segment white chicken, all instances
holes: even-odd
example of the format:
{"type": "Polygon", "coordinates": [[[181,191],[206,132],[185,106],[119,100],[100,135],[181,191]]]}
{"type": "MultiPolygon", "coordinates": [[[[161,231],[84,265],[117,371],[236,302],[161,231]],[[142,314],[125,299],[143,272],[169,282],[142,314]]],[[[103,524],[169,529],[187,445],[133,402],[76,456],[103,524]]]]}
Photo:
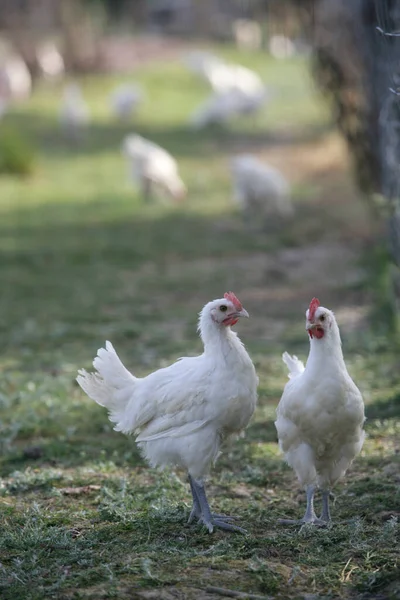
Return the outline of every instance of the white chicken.
{"type": "Polygon", "coordinates": [[[206,72],[206,78],[213,90],[218,93],[223,93],[228,91],[237,90],[246,93],[251,94],[259,92],[264,89],[264,85],[258,74],[251,70],[240,65],[214,62],[210,64],[206,72]]]}
{"type": "Polygon", "coordinates": [[[167,151],[156,144],[138,135],[134,134],[126,137],[123,143],[123,152],[128,162],[129,171],[132,178],[139,186],[145,200],[149,200],[154,187],[166,193],[175,200],[183,200],[187,192],[186,187],[179,175],[177,162],[167,151]]]}
{"type": "Polygon", "coordinates": [[[56,80],[61,78],[65,72],[65,65],[64,60],[56,45],[52,42],[46,42],[39,47],[37,51],[37,58],[44,77],[49,80],[56,80]]]}
{"type": "Polygon", "coordinates": [[[242,317],[250,316],[232,292],[227,292],[222,299],[214,300],[205,305],[200,314],[199,330],[204,346],[204,352],[199,356],[182,358],[168,367],[160,369],[143,378],[134,377],[123,365],[110,342],[100,349],[93,363],[97,373],[90,374],[83,370],[79,371],[78,382],[87,395],[109,411],[109,418],[115,425],[114,430],[136,435],[136,440],[144,456],[152,466],[178,466],[187,470],[193,499],[193,506],[189,519],[190,524],[196,517],[211,533],[216,526],[229,531],[245,531],[232,523],[233,517],[211,513],[204,487],[204,479],[218,456],[221,444],[226,438],[238,434],[247,426],[256,406],[258,379],[252,362],[240,339],[230,328],[242,317]]]}
{"type": "Polygon", "coordinates": [[[269,97],[265,89],[252,92],[245,92],[237,89],[233,89],[222,93],[211,94],[192,114],[189,120],[189,124],[192,129],[198,130],[214,123],[218,123],[222,124],[227,122],[235,116],[251,114],[256,113],[269,97]]]}
{"type": "Polygon", "coordinates": [[[233,200],[240,209],[246,219],[277,216],[285,218],[290,217],[293,213],[293,207],[290,198],[290,187],[288,182],[278,170],[267,164],[260,161],[252,155],[239,155],[231,160],[231,168],[233,183],[233,200]]]}
{"type": "Polygon", "coordinates": [[[300,521],[284,519],[281,523],[309,523],[317,525],[326,525],[330,520],[329,499],[330,489],[346,472],[353,460],[361,450],[365,436],[363,425],[365,420],[363,398],[347,371],[343,356],[339,329],[333,312],[321,306],[317,298],[313,298],[306,313],[306,327],[310,340],[310,352],[305,368],[297,358],[284,353],[283,359],[288,367],[290,380],[286,385],[277,410],[277,419],[275,423],[281,448],[289,465],[294,469],[301,485],[306,488],[307,506],[304,517],[300,521]],[[316,516],[313,503],[315,490],[318,486],[322,492],[322,512],[320,518],[316,516]]]}
{"type": "Polygon", "coordinates": [[[262,33],[262,29],[259,23],[250,19],[238,19],[233,21],[232,28],[234,39],[236,44],[240,49],[249,50],[259,50],[262,45],[262,41],[263,37],[262,33]]]}
{"type": "Polygon", "coordinates": [[[74,141],[79,141],[89,121],[89,111],[86,103],[84,99],[79,85],[75,83],[70,83],[64,90],[63,99],[60,112],[60,124],[65,136],[74,141]]]}
{"type": "Polygon", "coordinates": [[[116,117],[121,120],[126,120],[130,118],[140,103],[143,95],[141,89],[135,85],[120,85],[112,92],[110,100],[111,109],[116,117]]]}
{"type": "Polygon", "coordinates": [[[198,51],[190,53],[185,58],[186,65],[195,73],[199,75],[210,85],[214,92],[221,94],[229,91],[238,90],[244,93],[250,94],[259,93],[264,89],[264,85],[261,79],[257,73],[241,65],[230,63],[226,63],[221,59],[207,52],[198,51]]]}
{"type": "Polygon", "coordinates": [[[24,61],[18,55],[13,55],[6,58],[4,64],[0,64],[0,90],[1,96],[9,102],[25,100],[30,97],[32,90],[32,79],[28,69],[24,61]]]}

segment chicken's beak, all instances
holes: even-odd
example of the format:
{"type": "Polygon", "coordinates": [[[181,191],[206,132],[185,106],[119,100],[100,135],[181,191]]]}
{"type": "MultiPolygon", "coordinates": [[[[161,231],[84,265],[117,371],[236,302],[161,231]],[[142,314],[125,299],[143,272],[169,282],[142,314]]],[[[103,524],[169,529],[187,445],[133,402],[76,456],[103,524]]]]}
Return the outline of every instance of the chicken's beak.
{"type": "Polygon", "coordinates": [[[249,318],[249,314],[243,307],[242,310],[238,312],[236,316],[241,317],[245,317],[249,318]]]}

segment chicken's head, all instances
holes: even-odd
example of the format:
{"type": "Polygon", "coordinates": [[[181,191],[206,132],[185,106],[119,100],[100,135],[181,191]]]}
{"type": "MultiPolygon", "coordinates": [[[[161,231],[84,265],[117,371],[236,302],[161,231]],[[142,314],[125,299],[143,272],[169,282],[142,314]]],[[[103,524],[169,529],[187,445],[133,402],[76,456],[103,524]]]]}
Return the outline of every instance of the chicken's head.
{"type": "Polygon", "coordinates": [[[335,317],[331,311],[321,306],[319,301],[317,298],[313,298],[306,313],[306,329],[311,339],[315,338],[318,339],[322,339],[329,331],[332,327],[332,325],[335,321],[335,317]]]}
{"type": "Polygon", "coordinates": [[[176,203],[180,203],[187,199],[187,188],[181,179],[178,177],[175,179],[171,179],[167,184],[167,189],[171,195],[171,196],[176,203]]]}
{"type": "Polygon", "coordinates": [[[213,322],[221,326],[230,326],[235,325],[240,317],[249,317],[248,312],[243,307],[239,300],[233,292],[226,292],[223,299],[215,300],[209,303],[208,307],[210,316],[213,322]]]}

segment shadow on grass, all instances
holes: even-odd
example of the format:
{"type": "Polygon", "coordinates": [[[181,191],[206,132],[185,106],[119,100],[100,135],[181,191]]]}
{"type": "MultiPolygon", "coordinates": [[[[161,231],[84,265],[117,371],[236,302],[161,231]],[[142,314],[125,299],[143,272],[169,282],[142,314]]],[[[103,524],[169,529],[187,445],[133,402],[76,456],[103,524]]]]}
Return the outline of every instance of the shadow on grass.
{"type": "Polygon", "coordinates": [[[135,132],[164,147],[177,158],[190,157],[209,157],[215,154],[219,154],[224,150],[232,150],[232,146],[239,146],[241,151],[254,151],[254,147],[277,146],[293,146],[317,140],[327,133],[331,128],[329,123],[310,125],[286,132],[272,131],[256,129],[249,123],[248,129],[237,131],[226,126],[216,124],[199,131],[193,131],[185,126],[170,127],[137,125],[114,122],[92,122],[85,133],[80,144],[72,143],[65,139],[56,121],[43,115],[31,115],[24,113],[14,113],[8,117],[10,124],[24,132],[24,134],[36,141],[47,158],[72,156],[76,158],[80,156],[100,154],[114,150],[120,152],[122,141],[127,134],[135,132]]]}
{"type": "Polygon", "coordinates": [[[379,400],[373,403],[366,406],[366,414],[367,420],[382,419],[392,419],[400,417],[400,394],[398,393],[393,396],[385,400],[379,400]]]}

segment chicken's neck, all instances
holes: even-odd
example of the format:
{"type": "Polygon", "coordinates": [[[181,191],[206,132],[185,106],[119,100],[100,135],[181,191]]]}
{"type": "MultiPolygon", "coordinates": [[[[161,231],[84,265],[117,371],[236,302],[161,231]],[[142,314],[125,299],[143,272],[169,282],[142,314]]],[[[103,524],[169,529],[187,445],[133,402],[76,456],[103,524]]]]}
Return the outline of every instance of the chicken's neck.
{"type": "Polygon", "coordinates": [[[333,323],[330,331],[321,339],[314,338],[310,339],[310,350],[307,362],[307,371],[315,370],[322,373],[331,365],[333,369],[346,369],[342,349],[339,329],[336,323],[333,323]]]}
{"type": "Polygon", "coordinates": [[[244,347],[242,343],[235,332],[233,332],[229,326],[216,326],[216,324],[212,322],[200,322],[200,333],[204,346],[204,353],[207,355],[212,355],[215,360],[219,355],[222,359],[227,360],[231,357],[235,356],[237,352],[241,353],[245,352],[244,347]]]}

